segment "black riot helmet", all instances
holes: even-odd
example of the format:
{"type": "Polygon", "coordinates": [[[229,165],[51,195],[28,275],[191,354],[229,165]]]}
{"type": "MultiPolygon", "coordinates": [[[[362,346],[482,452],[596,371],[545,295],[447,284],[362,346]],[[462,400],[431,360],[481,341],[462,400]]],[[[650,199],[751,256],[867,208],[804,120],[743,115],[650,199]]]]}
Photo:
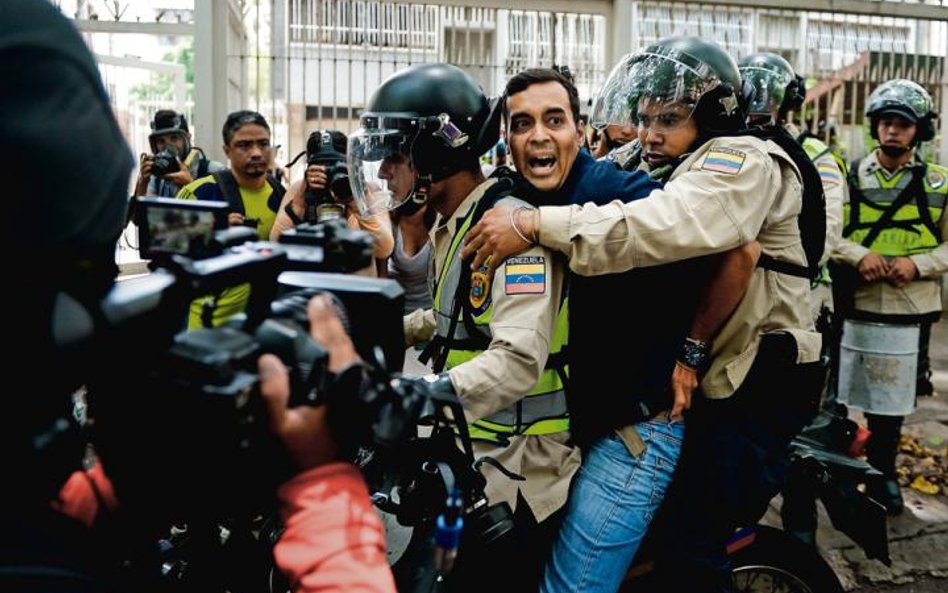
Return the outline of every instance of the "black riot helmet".
{"type": "Polygon", "coordinates": [[[865,115],[871,122],[870,131],[873,138],[878,140],[877,124],[880,118],[887,115],[895,115],[915,124],[917,128],[914,144],[917,145],[921,142],[932,140],[935,134],[934,120],[937,116],[931,96],[925,89],[915,82],[904,79],[894,79],[879,85],[870,95],[866,102],[865,115]]]}
{"type": "Polygon", "coordinates": [[[387,208],[396,208],[410,198],[416,199],[420,189],[462,170],[476,168],[480,155],[496,143],[499,136],[499,101],[490,101],[477,83],[464,71],[452,65],[436,63],[411,66],[387,78],[372,96],[360,120],[360,128],[350,136],[348,155],[352,187],[356,197],[372,207],[381,201],[369,194],[384,194],[387,208]],[[395,165],[410,167],[414,180],[406,185],[404,178],[395,180],[391,168],[395,165]]]}
{"type": "MultiPolygon", "coordinates": [[[[775,112],[778,120],[783,120],[788,112],[800,109],[805,99],[805,80],[797,75],[788,61],[777,54],[766,52],[761,52],[747,56],[739,61],[739,69],[745,84],[753,93],[749,101],[747,111],[749,117],[760,116],[772,117],[775,112]]],[[[771,125],[779,122],[770,120],[771,125]]]]}
{"type": "Polygon", "coordinates": [[[639,52],[628,55],[613,69],[596,98],[591,117],[591,124],[600,128],[610,124],[621,125],[638,124],[638,110],[644,105],[674,105],[685,108],[696,123],[703,139],[734,132],[744,128],[745,106],[750,91],[745,92],[737,64],[722,48],[712,42],[694,37],[670,37],[661,40],[639,52]]]}
{"type": "Polygon", "coordinates": [[[156,112],[150,124],[151,132],[149,135],[149,142],[153,151],[157,151],[155,141],[157,137],[169,134],[175,134],[184,137],[186,147],[182,156],[186,155],[190,150],[190,136],[188,124],[184,115],[168,109],[164,109],[156,112]]]}

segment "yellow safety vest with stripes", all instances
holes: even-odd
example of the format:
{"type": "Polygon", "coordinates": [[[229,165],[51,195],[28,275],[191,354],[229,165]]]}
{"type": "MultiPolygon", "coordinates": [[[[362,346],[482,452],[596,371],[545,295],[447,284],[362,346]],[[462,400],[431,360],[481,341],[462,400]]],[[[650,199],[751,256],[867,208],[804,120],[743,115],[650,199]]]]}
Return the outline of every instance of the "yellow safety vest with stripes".
{"type": "MultiPolygon", "coordinates": [[[[563,432],[569,430],[569,423],[563,381],[568,375],[564,357],[568,336],[567,300],[563,299],[556,320],[547,365],[533,389],[515,404],[474,422],[470,427],[470,437],[504,444],[511,435],[543,435],[563,432]]],[[[467,299],[458,299],[460,303],[455,303],[463,273],[470,277],[470,272],[458,256],[464,237],[472,225],[473,214],[477,209],[475,203],[458,229],[449,248],[437,282],[434,299],[434,308],[437,324],[437,335],[447,349],[445,371],[473,359],[482,353],[491,339],[489,324],[492,318],[494,307],[492,301],[480,314],[465,308],[467,299]]],[[[496,202],[517,205],[527,205],[516,198],[504,198],[496,202]]]]}
{"type": "Polygon", "coordinates": [[[851,193],[849,203],[844,205],[844,236],[851,241],[862,244],[874,225],[919,172],[923,175],[921,190],[898,209],[892,219],[868,247],[874,252],[887,256],[905,256],[928,252],[936,248],[941,241],[938,224],[943,214],[948,193],[948,168],[932,164],[904,168],[888,179],[881,168],[871,171],[861,171],[862,167],[856,164],[852,175],[858,177],[858,188],[851,175],[851,193]]]}

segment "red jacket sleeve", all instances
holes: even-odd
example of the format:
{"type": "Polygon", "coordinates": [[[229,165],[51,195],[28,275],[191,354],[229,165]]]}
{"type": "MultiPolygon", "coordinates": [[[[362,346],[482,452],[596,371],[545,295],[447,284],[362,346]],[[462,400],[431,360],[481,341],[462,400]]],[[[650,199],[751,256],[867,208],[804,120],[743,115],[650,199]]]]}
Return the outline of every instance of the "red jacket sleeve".
{"type": "Polygon", "coordinates": [[[304,472],[281,486],[278,492],[281,505],[281,514],[286,528],[274,551],[277,566],[287,575],[294,591],[303,593],[344,591],[362,593],[395,592],[396,588],[385,554],[384,528],[371,503],[368,491],[357,468],[348,463],[332,463],[304,472]]]}

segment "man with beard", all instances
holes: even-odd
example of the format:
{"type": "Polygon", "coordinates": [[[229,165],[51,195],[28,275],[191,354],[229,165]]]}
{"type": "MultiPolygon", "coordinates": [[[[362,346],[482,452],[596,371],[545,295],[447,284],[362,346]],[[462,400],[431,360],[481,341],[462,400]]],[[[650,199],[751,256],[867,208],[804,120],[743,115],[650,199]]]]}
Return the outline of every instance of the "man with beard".
{"type": "MultiPolygon", "coordinates": [[[[915,153],[919,143],[934,138],[933,103],[927,91],[912,81],[897,79],[882,84],[868,97],[865,115],[869,119],[871,134],[880,144],[873,152],[853,164],[849,180],[850,200],[844,207],[844,239],[838,247],[834,259],[852,278],[851,282],[834,282],[851,288],[845,299],[837,292],[846,306],[846,318],[895,325],[920,325],[916,392],[904,394],[908,397],[931,390],[928,348],[931,326],[941,315],[941,276],[948,271],[948,218],[943,214],[948,191],[948,168],[923,162],[915,153]]],[[[867,447],[868,461],[887,477],[882,486],[874,486],[870,494],[885,505],[890,514],[902,512],[903,503],[895,472],[895,462],[903,417],[875,414],[865,410],[872,437],[867,447]]]]}
{"type": "MultiPolygon", "coordinates": [[[[270,127],[262,115],[252,111],[236,111],[228,116],[222,130],[224,144],[223,148],[231,167],[196,180],[180,190],[178,198],[228,202],[230,206],[227,223],[232,226],[248,226],[255,228],[261,240],[268,240],[285,190],[280,183],[267,174],[271,147],[270,127]]],[[[250,291],[249,283],[195,300],[192,304],[188,324],[189,328],[217,326],[245,309],[250,291]]]]}

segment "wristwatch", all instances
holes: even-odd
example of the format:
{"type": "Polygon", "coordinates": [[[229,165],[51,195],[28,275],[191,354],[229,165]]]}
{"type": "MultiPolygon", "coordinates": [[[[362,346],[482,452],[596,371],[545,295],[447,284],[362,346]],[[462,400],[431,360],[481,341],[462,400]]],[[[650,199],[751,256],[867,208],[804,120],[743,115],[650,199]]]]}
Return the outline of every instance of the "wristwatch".
{"type": "Polygon", "coordinates": [[[678,361],[684,365],[698,372],[699,374],[705,371],[709,363],[709,359],[710,347],[708,343],[692,338],[686,338],[682,343],[678,357],[678,361]]]}

